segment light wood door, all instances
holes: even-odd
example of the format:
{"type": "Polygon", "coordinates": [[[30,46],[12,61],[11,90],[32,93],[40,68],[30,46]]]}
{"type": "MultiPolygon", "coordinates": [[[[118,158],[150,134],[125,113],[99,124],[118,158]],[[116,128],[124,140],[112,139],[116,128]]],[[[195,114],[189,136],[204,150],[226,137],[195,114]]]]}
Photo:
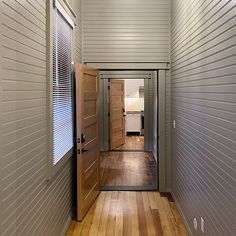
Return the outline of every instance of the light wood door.
{"type": "Polygon", "coordinates": [[[125,122],[124,111],[125,113],[124,104],[124,81],[122,80],[110,80],[109,99],[110,97],[110,111],[109,109],[110,115],[110,149],[113,149],[118,147],[124,144],[125,142],[125,122]]]}
{"type": "Polygon", "coordinates": [[[99,194],[100,166],[98,131],[99,129],[98,108],[99,90],[99,70],[80,64],[79,63],[76,67],[76,119],[77,151],[77,218],[80,222],[84,217],[98,195],[99,194]]]}

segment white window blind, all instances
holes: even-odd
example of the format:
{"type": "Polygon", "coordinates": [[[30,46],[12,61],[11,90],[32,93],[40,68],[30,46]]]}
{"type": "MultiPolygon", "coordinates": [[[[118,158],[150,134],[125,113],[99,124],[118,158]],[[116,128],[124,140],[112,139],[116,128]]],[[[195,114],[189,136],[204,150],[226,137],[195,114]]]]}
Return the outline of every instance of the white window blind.
{"type": "Polygon", "coordinates": [[[54,20],[53,37],[53,165],[55,165],[72,149],[73,145],[73,126],[72,83],[71,55],[72,33],[72,28],[68,21],[60,13],[56,7],[55,10],[54,20]]]}

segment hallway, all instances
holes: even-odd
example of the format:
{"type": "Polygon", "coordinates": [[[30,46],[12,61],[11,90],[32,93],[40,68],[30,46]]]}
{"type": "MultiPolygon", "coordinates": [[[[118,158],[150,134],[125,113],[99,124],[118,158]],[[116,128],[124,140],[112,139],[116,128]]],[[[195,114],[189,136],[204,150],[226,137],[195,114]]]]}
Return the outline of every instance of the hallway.
{"type": "Polygon", "coordinates": [[[66,236],[84,236],[88,235],[93,236],[99,235],[104,236],[111,236],[115,235],[124,236],[170,236],[186,236],[188,235],[182,220],[179,214],[175,204],[169,196],[162,195],[158,192],[119,192],[115,191],[113,192],[101,192],[96,202],[95,202],[83,221],[81,222],[72,221],[67,231],[66,236]]]}
{"type": "Polygon", "coordinates": [[[174,236],[236,236],[235,218],[236,180],[236,0],[51,0],[0,0],[0,232],[0,236],[62,236],[97,235],[114,236],[118,235],[137,236],[155,235],[174,236]],[[173,202],[167,193],[173,197],[173,202]]]}

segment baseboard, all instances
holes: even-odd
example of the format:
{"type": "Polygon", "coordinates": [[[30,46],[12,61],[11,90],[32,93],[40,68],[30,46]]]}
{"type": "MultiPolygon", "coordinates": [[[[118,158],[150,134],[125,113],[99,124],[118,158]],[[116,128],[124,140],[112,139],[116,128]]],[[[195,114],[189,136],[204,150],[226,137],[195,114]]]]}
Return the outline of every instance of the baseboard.
{"type": "Polygon", "coordinates": [[[179,212],[184,222],[186,228],[189,235],[189,236],[193,236],[193,232],[192,232],[190,227],[189,226],[185,216],[177,200],[177,199],[172,191],[171,190],[171,194],[173,198],[179,212]]]}

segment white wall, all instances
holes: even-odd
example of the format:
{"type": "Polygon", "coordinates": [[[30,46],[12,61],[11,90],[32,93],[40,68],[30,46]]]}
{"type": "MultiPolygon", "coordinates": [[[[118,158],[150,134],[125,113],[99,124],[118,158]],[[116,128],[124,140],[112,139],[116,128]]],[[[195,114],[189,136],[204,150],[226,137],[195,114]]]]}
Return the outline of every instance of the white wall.
{"type": "Polygon", "coordinates": [[[139,80],[135,79],[126,79],[124,80],[125,84],[125,110],[128,111],[139,111],[144,110],[144,97],[140,97],[139,91],[140,89],[140,87],[144,87],[144,80],[142,79],[139,80]]]}
{"type": "Polygon", "coordinates": [[[169,62],[169,1],[163,0],[98,0],[83,0],[83,42],[84,62],[169,62]]]}
{"type": "Polygon", "coordinates": [[[144,86],[144,80],[140,79],[141,80],[133,79],[126,79],[124,80],[125,82],[125,97],[130,98],[128,97],[133,98],[139,98],[139,87],[144,86]]]}
{"type": "MultiPolygon", "coordinates": [[[[71,219],[72,211],[72,192],[73,188],[72,183],[72,162],[68,162],[60,171],[56,178],[50,183],[46,182],[47,171],[46,140],[46,1],[39,0],[31,1],[22,0],[20,1],[13,1],[1,0],[0,21],[1,30],[0,41],[1,50],[0,55],[1,62],[0,67],[0,110],[1,114],[0,127],[0,161],[1,175],[0,202],[1,206],[0,213],[0,236],[17,235],[45,235],[52,236],[62,235],[68,224],[71,219]]],[[[80,21],[78,18],[75,33],[75,55],[76,61],[80,61],[81,56],[80,43],[80,21]]],[[[74,6],[79,7],[79,1],[74,1],[74,6]]],[[[79,8],[75,10],[80,18],[79,8]]]]}

